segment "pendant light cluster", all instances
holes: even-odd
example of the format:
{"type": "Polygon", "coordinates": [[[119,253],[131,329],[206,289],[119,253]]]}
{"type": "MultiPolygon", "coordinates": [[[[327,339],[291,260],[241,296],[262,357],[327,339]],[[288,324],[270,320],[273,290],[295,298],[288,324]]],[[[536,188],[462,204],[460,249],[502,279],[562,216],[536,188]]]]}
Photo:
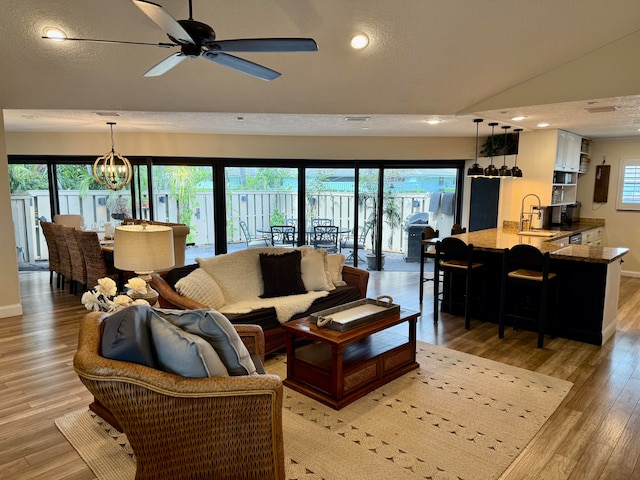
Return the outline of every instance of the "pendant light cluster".
{"type": "MultiPolygon", "coordinates": [[[[504,151],[503,164],[499,170],[494,164],[493,148],[490,152],[490,164],[484,170],[478,162],[478,155],[479,125],[484,119],[473,119],[476,124],[476,137],[475,160],[472,166],[467,169],[467,176],[492,178],[496,177],[511,178],[520,178],[523,176],[522,171],[517,165],[517,151],[515,155],[515,162],[514,167],[510,168],[506,165],[506,147],[508,135],[508,130],[512,127],[508,126],[504,126],[500,127],[504,130],[504,143],[505,147],[504,151]]],[[[492,128],[491,137],[493,137],[495,132],[495,128],[499,123],[493,122],[488,124],[492,128]]],[[[517,135],[517,144],[519,144],[519,134],[523,130],[519,128],[514,130],[517,135]]]]}
{"type": "Polygon", "coordinates": [[[132,167],[127,158],[121,156],[114,148],[113,129],[114,122],[107,122],[111,130],[111,150],[104,155],[96,159],[93,168],[93,173],[97,182],[111,190],[115,191],[120,190],[130,183],[132,178],[132,167]]]}

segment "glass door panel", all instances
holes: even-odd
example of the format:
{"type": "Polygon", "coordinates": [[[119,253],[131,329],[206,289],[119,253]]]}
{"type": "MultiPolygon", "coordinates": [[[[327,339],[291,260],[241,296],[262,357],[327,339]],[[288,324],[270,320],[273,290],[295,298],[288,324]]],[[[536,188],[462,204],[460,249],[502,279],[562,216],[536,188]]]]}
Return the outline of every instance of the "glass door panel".
{"type": "Polygon", "coordinates": [[[196,257],[209,257],[214,255],[215,247],[213,205],[214,183],[213,168],[209,166],[179,165],[154,165],[152,168],[153,196],[150,200],[143,195],[141,201],[141,215],[147,215],[146,206],[153,207],[153,220],[161,222],[180,223],[189,226],[190,232],[187,238],[186,264],[194,263],[196,257]]]}
{"type": "Polygon", "coordinates": [[[457,169],[437,168],[425,169],[385,169],[384,180],[382,235],[382,250],[386,255],[385,270],[419,270],[422,228],[427,225],[440,232],[441,236],[449,235],[456,218],[456,191],[457,169]]]}
{"type": "Polygon", "coordinates": [[[270,226],[277,225],[297,224],[298,214],[298,169],[294,168],[262,167],[225,167],[227,231],[227,252],[270,243],[270,226]]]}

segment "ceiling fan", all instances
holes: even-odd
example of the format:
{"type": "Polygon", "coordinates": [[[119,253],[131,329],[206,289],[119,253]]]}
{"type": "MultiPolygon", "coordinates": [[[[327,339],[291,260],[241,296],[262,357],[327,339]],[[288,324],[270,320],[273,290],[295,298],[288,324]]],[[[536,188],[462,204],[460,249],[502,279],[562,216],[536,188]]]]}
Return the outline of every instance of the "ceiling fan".
{"type": "MultiPolygon", "coordinates": [[[[196,58],[201,56],[206,59],[249,75],[269,81],[281,76],[279,72],[242,58],[229,54],[229,52],[251,52],[256,53],[279,52],[305,52],[318,50],[316,42],[309,38],[259,38],[224,40],[216,40],[216,33],[210,26],[192,19],[192,0],[189,0],[189,20],[176,20],[159,5],[145,0],[131,0],[135,5],[165,32],[172,43],[155,43],[77,38],[66,38],[62,40],[147,45],[157,46],[165,48],[180,47],[180,52],[176,52],[155,65],[144,74],[145,77],[160,76],[176,66],[187,58],[196,58]]],[[[51,39],[45,35],[44,39],[51,39]]]]}

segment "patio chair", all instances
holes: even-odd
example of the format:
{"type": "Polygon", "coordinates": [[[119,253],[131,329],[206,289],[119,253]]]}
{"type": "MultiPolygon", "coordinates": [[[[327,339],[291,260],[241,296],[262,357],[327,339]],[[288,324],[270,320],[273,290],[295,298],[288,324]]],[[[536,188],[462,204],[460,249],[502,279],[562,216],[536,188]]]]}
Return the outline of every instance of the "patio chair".
{"type": "Polygon", "coordinates": [[[329,253],[338,253],[338,227],[330,225],[328,226],[321,225],[314,227],[313,240],[313,247],[316,249],[323,248],[329,253]]]}
{"type": "Polygon", "coordinates": [[[271,238],[266,236],[260,237],[252,237],[250,233],[247,225],[245,221],[240,220],[239,224],[245,238],[247,248],[255,248],[266,247],[270,246],[271,238]]]}
{"type": "MultiPolygon", "coordinates": [[[[365,245],[366,239],[372,227],[372,223],[367,222],[365,226],[358,229],[359,233],[357,242],[354,241],[353,235],[345,239],[340,242],[340,253],[344,249],[349,249],[351,250],[350,254],[346,257],[345,261],[353,261],[354,256],[358,250],[365,250],[365,245]]],[[[358,260],[366,261],[361,257],[358,253],[358,260]]]]}
{"type": "Polygon", "coordinates": [[[295,246],[296,230],[294,226],[286,225],[279,225],[275,226],[271,226],[271,246],[295,246]]]}

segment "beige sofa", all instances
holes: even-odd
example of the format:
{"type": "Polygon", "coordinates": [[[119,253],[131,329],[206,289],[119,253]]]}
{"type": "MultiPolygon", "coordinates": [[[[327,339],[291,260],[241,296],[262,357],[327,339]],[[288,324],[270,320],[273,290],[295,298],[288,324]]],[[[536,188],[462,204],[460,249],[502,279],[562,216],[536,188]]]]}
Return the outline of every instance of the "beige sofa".
{"type": "Polygon", "coordinates": [[[287,321],[303,317],[315,312],[366,297],[369,272],[345,265],[343,254],[325,255],[331,264],[332,281],[322,285],[322,280],[310,277],[309,261],[316,261],[319,251],[302,246],[302,276],[305,281],[306,293],[270,298],[261,298],[264,288],[259,254],[280,254],[295,251],[290,248],[267,247],[243,250],[205,259],[198,259],[198,264],[173,269],[168,272],[153,274],[151,284],[158,292],[160,306],[164,308],[192,309],[213,308],[223,313],[235,324],[259,324],[265,333],[266,353],[272,353],[285,348],[285,336],[281,325],[287,321]],[[191,289],[185,287],[185,280],[190,278],[191,289]],[[209,280],[205,275],[213,277],[213,283],[205,287],[209,280]],[[209,295],[211,290],[216,290],[216,295],[209,295]],[[202,274],[206,268],[209,274],[202,274]]]}

